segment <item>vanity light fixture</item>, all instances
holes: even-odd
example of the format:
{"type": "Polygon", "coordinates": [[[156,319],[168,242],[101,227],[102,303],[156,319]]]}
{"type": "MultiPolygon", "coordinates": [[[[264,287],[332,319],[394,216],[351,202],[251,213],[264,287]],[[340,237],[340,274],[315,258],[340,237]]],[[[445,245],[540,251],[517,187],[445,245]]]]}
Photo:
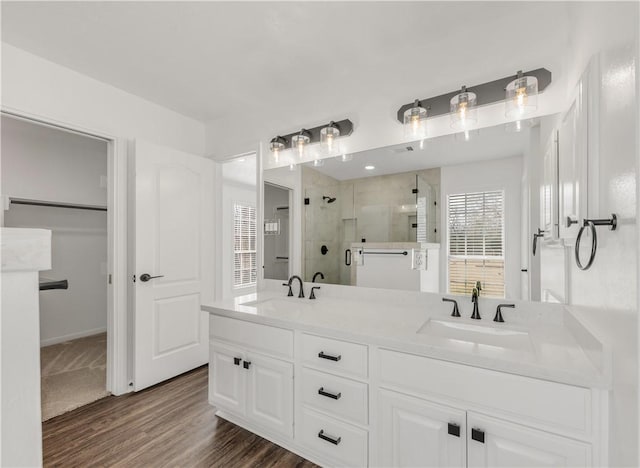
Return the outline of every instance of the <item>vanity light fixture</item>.
{"type": "MultiPolygon", "coordinates": [[[[552,73],[543,67],[530,71],[502,78],[481,84],[467,87],[466,92],[474,94],[476,99],[475,106],[480,107],[486,105],[505,101],[507,96],[507,106],[510,106],[508,88],[513,82],[514,96],[513,104],[517,107],[518,103],[525,107],[525,111],[537,102],[538,94],[543,92],[552,80],[552,73]],[[534,94],[533,79],[538,83],[534,94]],[[526,85],[523,90],[524,80],[518,81],[520,79],[526,79],[526,85]]],[[[437,96],[418,100],[418,105],[428,111],[428,119],[454,112],[452,108],[452,102],[457,96],[455,111],[460,111],[460,95],[464,93],[457,90],[437,96]]],[[[405,115],[417,105],[415,101],[405,104],[397,110],[397,119],[401,124],[405,125],[405,115]]],[[[464,119],[468,122],[469,115],[467,111],[464,119]]],[[[460,118],[456,118],[456,125],[460,122],[460,118]]]]}
{"type": "Polygon", "coordinates": [[[269,145],[270,149],[274,156],[275,161],[277,162],[279,157],[279,153],[285,149],[286,147],[287,140],[280,136],[276,136],[271,140],[269,145]]]}
{"type": "Polygon", "coordinates": [[[477,95],[474,93],[467,90],[466,86],[462,86],[460,93],[450,99],[450,111],[451,127],[458,130],[467,131],[477,123],[477,95]]]}
{"type": "Polygon", "coordinates": [[[302,129],[298,134],[294,135],[291,139],[292,143],[292,147],[294,148],[296,152],[299,157],[303,157],[307,146],[311,141],[311,134],[307,129],[302,129]]]}
{"type": "Polygon", "coordinates": [[[337,152],[342,150],[335,140],[353,134],[353,123],[348,119],[344,119],[339,121],[332,121],[326,124],[292,133],[275,137],[270,141],[270,149],[276,157],[277,162],[277,154],[282,151],[289,148],[293,149],[298,156],[302,158],[305,155],[307,147],[315,143],[320,143],[323,150],[331,152],[337,152]]]}
{"type": "Polygon", "coordinates": [[[537,109],[538,91],[538,79],[534,76],[524,75],[521,70],[517,72],[516,78],[507,85],[505,91],[505,114],[507,118],[521,118],[532,113],[537,109]]]}
{"type": "Polygon", "coordinates": [[[428,114],[427,109],[421,105],[420,100],[416,99],[411,107],[404,112],[403,122],[405,138],[412,139],[412,140],[424,138],[426,135],[426,123],[428,114]]]}
{"type": "Polygon", "coordinates": [[[335,141],[340,135],[340,130],[338,126],[335,122],[331,121],[327,126],[321,129],[320,134],[320,142],[321,148],[326,154],[330,154],[334,151],[335,141]]]}

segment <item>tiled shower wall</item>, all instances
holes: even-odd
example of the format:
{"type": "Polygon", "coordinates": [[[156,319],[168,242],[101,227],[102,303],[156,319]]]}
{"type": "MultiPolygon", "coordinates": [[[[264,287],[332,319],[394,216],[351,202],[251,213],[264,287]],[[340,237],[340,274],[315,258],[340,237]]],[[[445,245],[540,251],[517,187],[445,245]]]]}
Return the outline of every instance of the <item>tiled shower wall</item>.
{"type": "Polygon", "coordinates": [[[427,227],[430,242],[440,242],[440,169],[436,168],[397,174],[378,176],[342,181],[337,180],[309,167],[303,167],[302,178],[304,197],[309,199],[309,205],[304,205],[303,228],[303,268],[305,281],[311,281],[314,273],[320,270],[325,276],[325,282],[335,284],[350,284],[350,268],[344,263],[345,251],[350,248],[352,242],[399,242],[415,242],[416,229],[411,227],[416,221],[416,195],[412,192],[416,185],[416,174],[431,186],[430,203],[437,202],[429,211],[427,227]],[[324,202],[322,196],[337,198],[333,203],[324,202]],[[326,254],[322,254],[323,245],[327,248],[326,254]]]}

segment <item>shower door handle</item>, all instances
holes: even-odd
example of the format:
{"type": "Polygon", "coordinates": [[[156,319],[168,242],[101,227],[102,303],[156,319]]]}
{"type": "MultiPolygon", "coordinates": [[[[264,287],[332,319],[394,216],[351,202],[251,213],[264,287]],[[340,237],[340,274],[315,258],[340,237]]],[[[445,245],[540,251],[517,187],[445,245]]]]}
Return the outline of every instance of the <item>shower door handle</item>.
{"type": "Polygon", "coordinates": [[[345,252],[345,264],[346,266],[350,266],[351,264],[351,251],[350,249],[346,249],[345,252]]]}

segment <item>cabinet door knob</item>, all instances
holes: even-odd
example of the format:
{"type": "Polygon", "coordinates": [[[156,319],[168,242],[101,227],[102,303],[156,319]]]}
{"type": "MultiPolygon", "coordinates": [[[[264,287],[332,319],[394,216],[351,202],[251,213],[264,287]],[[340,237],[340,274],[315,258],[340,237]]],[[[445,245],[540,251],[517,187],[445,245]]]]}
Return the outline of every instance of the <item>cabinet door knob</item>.
{"type": "Polygon", "coordinates": [[[318,394],[323,396],[337,400],[341,398],[341,392],[336,393],[332,393],[325,391],[324,387],[322,387],[318,390],[318,394]]]}
{"type": "Polygon", "coordinates": [[[244,369],[249,369],[251,364],[251,362],[249,361],[244,361],[243,364],[244,369]]]}
{"type": "Polygon", "coordinates": [[[460,427],[458,424],[452,423],[448,423],[448,434],[456,437],[460,437],[460,427]]]}
{"type": "Polygon", "coordinates": [[[338,445],[341,441],[341,437],[333,437],[328,435],[323,431],[325,430],[320,430],[319,434],[318,432],[318,437],[335,445],[338,445]]]}
{"type": "Polygon", "coordinates": [[[233,358],[234,364],[235,365],[240,365],[240,364],[242,360],[241,358],[235,357],[233,358]]]}
{"type": "Polygon", "coordinates": [[[341,355],[333,356],[334,355],[325,354],[322,350],[318,355],[319,358],[325,359],[333,361],[337,361],[336,362],[341,360],[341,355]]]}
{"type": "Polygon", "coordinates": [[[483,443],[485,442],[485,432],[479,429],[473,428],[471,432],[472,439],[478,442],[483,443]]]}

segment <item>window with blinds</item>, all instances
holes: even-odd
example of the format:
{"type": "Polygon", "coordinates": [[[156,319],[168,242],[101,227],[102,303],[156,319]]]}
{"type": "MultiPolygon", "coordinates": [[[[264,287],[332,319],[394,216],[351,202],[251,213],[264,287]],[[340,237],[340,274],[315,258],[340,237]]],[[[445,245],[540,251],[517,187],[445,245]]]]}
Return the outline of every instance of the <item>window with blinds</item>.
{"type": "Polygon", "coordinates": [[[233,284],[235,288],[247,287],[255,285],[257,272],[256,263],[256,208],[250,205],[234,203],[234,259],[233,284]]]}
{"type": "Polygon", "coordinates": [[[504,298],[505,294],[504,279],[504,191],[490,191],[486,192],[454,194],[448,196],[448,262],[449,276],[448,287],[451,294],[470,294],[477,280],[482,282],[482,295],[486,297],[504,298]]]}

